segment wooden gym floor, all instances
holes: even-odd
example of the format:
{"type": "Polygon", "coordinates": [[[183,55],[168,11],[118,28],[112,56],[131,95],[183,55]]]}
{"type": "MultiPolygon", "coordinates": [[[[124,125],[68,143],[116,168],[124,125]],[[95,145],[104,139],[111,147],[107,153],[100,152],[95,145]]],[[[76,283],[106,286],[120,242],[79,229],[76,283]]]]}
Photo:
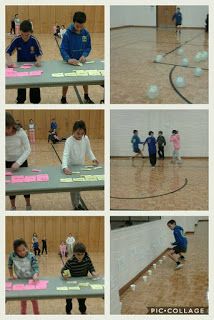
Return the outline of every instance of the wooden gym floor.
{"type": "Polygon", "coordinates": [[[149,278],[147,283],[143,283],[143,278],[141,277],[135,282],[137,290],[133,291],[129,288],[121,297],[122,307],[122,314],[147,314],[147,306],[160,307],[160,306],[169,307],[207,307],[208,305],[207,297],[208,285],[208,222],[206,221],[199,222],[194,234],[188,234],[188,250],[186,254],[186,259],[183,269],[174,271],[175,266],[175,262],[167,258],[164,260],[162,265],[157,265],[157,268],[149,278]]]}
{"type": "Polygon", "coordinates": [[[183,159],[180,165],[171,163],[171,159],[166,159],[163,161],[157,161],[156,167],[152,170],[148,158],[144,159],[136,159],[133,161],[130,159],[116,159],[111,159],[111,210],[168,210],[208,210],[208,159],[183,159]],[[128,199],[130,198],[138,198],[136,199],[128,199]]]}
{"type": "MultiPolygon", "coordinates": [[[[62,267],[63,267],[62,262],[56,251],[56,253],[48,253],[48,255],[45,254],[38,257],[40,269],[40,277],[51,276],[60,276],[60,272],[62,267]]],[[[65,314],[65,299],[53,299],[49,300],[39,300],[39,308],[41,314],[65,314]]],[[[100,298],[89,298],[86,300],[87,310],[87,314],[104,314],[104,300],[100,298]]],[[[89,253],[97,273],[103,276],[104,274],[104,254],[100,252],[94,253],[89,253]]],[[[20,301],[10,301],[6,303],[6,314],[20,314],[20,301]]],[[[78,303],[76,299],[73,299],[73,310],[72,314],[80,315],[78,308],[78,303]]],[[[27,313],[32,315],[32,305],[30,301],[28,301],[28,306],[27,313]]],[[[6,257],[6,271],[7,269],[7,262],[8,254],[6,257]]],[[[8,271],[5,276],[7,277],[9,276],[8,271]]]]}
{"type": "MultiPolygon", "coordinates": [[[[42,61],[53,60],[62,60],[57,44],[52,34],[35,34],[40,43],[43,53],[42,61]]],[[[42,96],[41,104],[60,104],[62,93],[62,87],[46,87],[41,89],[41,98],[42,96]]],[[[92,49],[91,53],[87,59],[92,60],[97,58],[104,59],[104,37],[103,33],[91,33],[92,45],[92,49]]],[[[104,96],[104,89],[99,86],[90,86],[89,91],[89,95],[94,102],[98,104],[100,103],[104,96]]],[[[16,103],[16,99],[17,93],[16,88],[11,90],[6,90],[5,98],[7,104],[12,104],[16,103]]],[[[78,100],[74,91],[73,87],[70,87],[67,96],[67,100],[68,104],[79,104],[78,100]]],[[[8,46],[13,38],[13,36],[7,35],[6,38],[6,46],[8,46]]],[[[78,87],[78,90],[83,98],[83,91],[82,87],[78,87]]],[[[14,62],[16,61],[16,52],[12,57],[14,62]]],[[[27,99],[25,103],[30,103],[27,94],[27,99]]],[[[60,41],[60,39],[57,40],[60,41]]]]}
{"type": "MultiPolygon", "coordinates": [[[[72,206],[69,193],[51,193],[49,194],[41,194],[31,195],[32,210],[71,210],[72,206]]],[[[31,146],[32,150],[29,158],[29,166],[39,168],[39,166],[60,166],[59,160],[50,143],[48,144],[47,140],[36,140],[36,144],[31,146]]],[[[104,191],[89,191],[87,192],[82,192],[81,195],[89,210],[104,210],[104,191]]],[[[90,139],[92,149],[97,159],[99,160],[100,164],[104,164],[104,143],[102,139],[90,139]]],[[[23,196],[17,196],[16,200],[16,204],[17,210],[25,210],[25,201],[23,196]]],[[[63,152],[64,148],[64,144],[63,142],[53,145],[60,157],[62,159],[63,152]]],[[[6,211],[11,209],[10,202],[8,197],[6,197],[6,211]]],[[[91,165],[91,161],[86,159],[86,163],[91,165]]]]}
{"type": "Polygon", "coordinates": [[[173,104],[187,103],[202,104],[208,103],[208,61],[204,61],[199,63],[194,62],[193,58],[198,51],[208,51],[208,35],[204,30],[192,29],[183,29],[180,36],[176,36],[175,28],[154,28],[132,27],[125,28],[111,30],[111,103],[116,104],[138,104],[142,103],[147,104],[151,103],[160,104],[168,103],[173,104]],[[178,88],[179,94],[174,90],[170,82],[170,72],[172,72],[172,81],[178,76],[183,76],[186,80],[187,84],[185,88],[178,88]],[[148,87],[155,83],[160,89],[160,95],[155,100],[150,100],[147,96],[148,87]],[[182,46],[185,52],[184,57],[189,58],[189,67],[181,67],[181,61],[182,57],[177,54],[176,47],[182,46]],[[199,66],[204,69],[204,73],[200,78],[193,75],[193,66],[199,66]],[[166,54],[162,63],[153,63],[157,54],[166,54]]]}

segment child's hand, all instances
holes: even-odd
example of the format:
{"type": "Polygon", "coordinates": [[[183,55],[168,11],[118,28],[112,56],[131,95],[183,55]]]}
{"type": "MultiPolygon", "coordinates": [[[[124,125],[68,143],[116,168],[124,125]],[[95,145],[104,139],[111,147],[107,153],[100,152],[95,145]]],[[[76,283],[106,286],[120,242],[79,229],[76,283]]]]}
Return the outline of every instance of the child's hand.
{"type": "Polygon", "coordinates": [[[11,167],[12,171],[15,171],[19,169],[20,165],[16,162],[15,161],[11,167]]]}
{"type": "Polygon", "coordinates": [[[15,63],[11,63],[13,64],[8,64],[7,67],[10,68],[16,68],[17,67],[15,63]]]}
{"type": "Polygon", "coordinates": [[[63,171],[66,175],[71,175],[72,173],[71,169],[67,168],[64,168],[63,171]]]}
{"type": "Polygon", "coordinates": [[[74,65],[78,65],[79,61],[75,59],[69,59],[68,62],[68,64],[74,65]]]}
{"type": "Polygon", "coordinates": [[[12,275],[8,278],[11,280],[16,280],[18,278],[14,275],[12,275]]]}
{"type": "Polygon", "coordinates": [[[40,61],[36,61],[34,65],[37,67],[41,67],[41,62],[40,61]]]}
{"type": "Polygon", "coordinates": [[[38,280],[39,274],[37,273],[35,273],[32,278],[33,278],[34,281],[38,280]]]}
{"type": "Polygon", "coordinates": [[[96,159],[92,161],[95,166],[99,165],[99,161],[96,159]]]}
{"type": "Polygon", "coordinates": [[[79,60],[79,62],[84,63],[86,62],[86,58],[83,56],[81,56],[79,60]]]}

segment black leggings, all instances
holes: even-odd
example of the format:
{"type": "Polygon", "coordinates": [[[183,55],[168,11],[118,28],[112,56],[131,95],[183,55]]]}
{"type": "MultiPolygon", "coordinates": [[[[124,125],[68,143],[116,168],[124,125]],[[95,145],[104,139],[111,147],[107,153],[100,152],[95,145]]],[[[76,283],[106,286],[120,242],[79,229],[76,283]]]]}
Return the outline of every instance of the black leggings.
{"type": "MultiPolygon", "coordinates": [[[[84,298],[82,299],[77,299],[79,304],[79,310],[81,314],[84,314],[86,311],[86,307],[85,303],[86,299],[84,298]]],[[[66,299],[66,314],[70,314],[72,309],[72,299],[66,299]]]]}
{"type": "MultiPolygon", "coordinates": [[[[6,168],[11,168],[12,166],[15,162],[16,161],[6,161],[6,168]]],[[[19,167],[28,167],[28,163],[27,160],[19,167]]],[[[28,195],[24,195],[24,197],[27,198],[25,199],[30,198],[30,194],[26,194],[28,195]]],[[[16,198],[16,196],[10,196],[8,197],[12,200],[16,198]]]]}
{"type": "Polygon", "coordinates": [[[153,168],[156,164],[156,154],[150,154],[149,156],[150,162],[153,168]]]}
{"type": "MultiPolygon", "coordinates": [[[[36,104],[40,103],[41,99],[40,90],[40,88],[30,88],[30,102],[34,104],[36,104]]],[[[26,98],[26,89],[18,89],[17,100],[17,104],[23,104],[25,102],[26,98]]]]}

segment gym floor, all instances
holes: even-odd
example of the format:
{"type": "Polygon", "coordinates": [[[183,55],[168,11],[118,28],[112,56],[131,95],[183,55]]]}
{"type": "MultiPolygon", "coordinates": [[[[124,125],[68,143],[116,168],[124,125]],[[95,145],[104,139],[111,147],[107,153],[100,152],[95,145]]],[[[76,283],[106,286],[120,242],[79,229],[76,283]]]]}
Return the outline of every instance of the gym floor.
{"type": "Polygon", "coordinates": [[[183,29],[180,35],[176,33],[174,28],[124,27],[126,28],[111,29],[111,103],[116,104],[138,104],[142,103],[147,104],[153,103],[158,104],[179,104],[183,103],[208,104],[208,61],[203,61],[198,63],[194,61],[194,57],[198,51],[208,51],[208,35],[204,30],[198,29],[183,29]],[[152,100],[147,97],[147,91],[150,85],[157,85],[159,88],[159,96],[152,100]],[[172,84],[178,76],[184,77],[186,81],[186,87],[175,90],[172,84]],[[178,49],[180,46],[184,51],[183,57],[189,58],[189,67],[181,67],[182,56],[178,55],[178,49]],[[197,77],[193,75],[194,67],[200,66],[203,70],[202,77],[197,77]],[[160,54],[165,55],[161,63],[154,63],[155,57],[160,54]]]}

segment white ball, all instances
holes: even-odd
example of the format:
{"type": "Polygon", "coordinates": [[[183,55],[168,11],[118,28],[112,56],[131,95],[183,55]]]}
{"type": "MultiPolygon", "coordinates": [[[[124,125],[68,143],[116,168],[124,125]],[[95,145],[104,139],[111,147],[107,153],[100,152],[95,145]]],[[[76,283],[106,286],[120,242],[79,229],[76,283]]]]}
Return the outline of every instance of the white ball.
{"type": "Polygon", "coordinates": [[[189,60],[187,58],[183,58],[181,62],[182,66],[187,67],[189,64],[189,60]]]}
{"type": "Polygon", "coordinates": [[[195,55],[194,60],[197,62],[201,62],[203,58],[202,56],[202,52],[199,52],[195,55]]]}
{"type": "Polygon", "coordinates": [[[150,85],[147,92],[147,96],[151,99],[154,99],[158,97],[159,93],[159,89],[157,85],[150,85]]]}
{"type": "Polygon", "coordinates": [[[176,87],[180,88],[185,87],[186,83],[185,79],[183,77],[179,76],[177,77],[176,78],[175,83],[176,87]]]}
{"type": "Polygon", "coordinates": [[[199,77],[203,74],[203,70],[199,67],[196,67],[194,70],[194,75],[198,77],[199,77]]]}
{"type": "Polygon", "coordinates": [[[184,49],[183,48],[179,48],[177,51],[178,56],[179,55],[183,55],[184,53],[184,49]]]}
{"type": "Polygon", "coordinates": [[[156,56],[155,61],[156,62],[158,63],[162,61],[163,57],[161,54],[160,54],[156,56]]]}
{"type": "Polygon", "coordinates": [[[208,57],[208,52],[206,51],[202,51],[201,54],[202,60],[206,60],[208,57]]]}

